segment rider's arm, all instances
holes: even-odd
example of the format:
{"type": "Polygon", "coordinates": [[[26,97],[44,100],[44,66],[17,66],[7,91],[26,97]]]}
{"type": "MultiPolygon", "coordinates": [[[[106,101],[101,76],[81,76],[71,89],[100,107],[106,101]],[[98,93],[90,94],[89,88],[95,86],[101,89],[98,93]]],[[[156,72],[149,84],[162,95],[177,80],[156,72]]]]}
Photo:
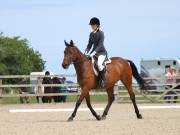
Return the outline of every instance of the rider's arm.
{"type": "Polygon", "coordinates": [[[86,50],[85,49],[85,54],[88,54],[93,44],[92,41],[91,33],[90,32],[88,44],[86,50]]]}
{"type": "Polygon", "coordinates": [[[104,33],[101,31],[99,35],[99,41],[97,47],[94,51],[97,52],[103,47],[104,37],[104,33]]]}

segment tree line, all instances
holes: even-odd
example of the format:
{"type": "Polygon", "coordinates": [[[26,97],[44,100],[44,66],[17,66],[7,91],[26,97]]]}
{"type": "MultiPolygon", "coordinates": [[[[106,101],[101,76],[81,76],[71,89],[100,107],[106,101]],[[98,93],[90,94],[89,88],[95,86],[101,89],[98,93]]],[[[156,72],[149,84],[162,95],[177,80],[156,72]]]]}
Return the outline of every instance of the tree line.
{"type": "Polygon", "coordinates": [[[44,70],[45,66],[45,62],[42,58],[41,53],[40,55],[39,51],[33,49],[30,45],[27,39],[23,39],[20,37],[19,36],[11,37],[6,36],[2,33],[0,33],[0,75],[27,75],[31,73],[32,72],[40,72],[44,70]]]}

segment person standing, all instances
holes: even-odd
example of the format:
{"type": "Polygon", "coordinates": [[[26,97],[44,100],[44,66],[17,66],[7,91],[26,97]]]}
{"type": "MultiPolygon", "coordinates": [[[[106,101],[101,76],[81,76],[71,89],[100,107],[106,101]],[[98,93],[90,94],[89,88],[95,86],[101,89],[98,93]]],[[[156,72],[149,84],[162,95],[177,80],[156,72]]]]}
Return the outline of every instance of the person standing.
{"type": "MultiPolygon", "coordinates": [[[[52,80],[51,77],[48,77],[50,74],[49,70],[48,72],[47,70],[45,73],[45,76],[48,76],[43,78],[42,84],[52,84],[52,80]]],[[[42,100],[44,104],[45,103],[51,103],[53,98],[52,96],[43,96],[42,100]]],[[[44,92],[45,94],[52,93],[53,93],[53,90],[51,86],[45,86],[44,88],[44,92]]]]}
{"type": "Polygon", "coordinates": [[[169,90],[168,91],[165,96],[164,99],[167,100],[167,103],[171,103],[172,98],[174,103],[175,103],[176,96],[172,96],[175,95],[176,95],[176,94],[172,88],[173,88],[173,86],[176,82],[176,70],[173,66],[172,68],[168,68],[166,74],[165,73],[166,83],[165,81],[166,84],[165,89],[169,90]],[[173,90],[170,90],[171,89],[173,90]]]}

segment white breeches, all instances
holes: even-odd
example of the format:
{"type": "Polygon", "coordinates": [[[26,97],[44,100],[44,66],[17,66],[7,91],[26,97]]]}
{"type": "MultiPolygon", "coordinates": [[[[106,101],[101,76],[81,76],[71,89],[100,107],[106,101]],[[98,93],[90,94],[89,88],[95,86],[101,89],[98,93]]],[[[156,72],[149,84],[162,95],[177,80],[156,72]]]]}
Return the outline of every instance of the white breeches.
{"type": "Polygon", "coordinates": [[[101,71],[105,68],[104,67],[103,63],[106,57],[105,55],[99,55],[97,63],[99,71],[101,71]]]}

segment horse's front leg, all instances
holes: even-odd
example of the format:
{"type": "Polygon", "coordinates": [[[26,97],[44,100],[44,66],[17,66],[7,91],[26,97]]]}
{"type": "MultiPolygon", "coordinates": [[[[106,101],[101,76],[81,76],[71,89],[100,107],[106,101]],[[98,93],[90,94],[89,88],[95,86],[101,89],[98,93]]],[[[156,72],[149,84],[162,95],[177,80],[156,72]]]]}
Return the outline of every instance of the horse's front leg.
{"type": "Polygon", "coordinates": [[[88,95],[84,98],[86,98],[86,102],[88,107],[93,115],[97,120],[101,120],[101,119],[100,115],[97,115],[97,114],[93,108],[92,108],[90,100],[90,97],[89,92],[88,95]]]}
{"type": "Polygon", "coordinates": [[[81,94],[76,103],[75,108],[72,114],[69,118],[68,121],[73,121],[73,120],[76,115],[77,111],[83,100],[87,95],[87,91],[84,91],[83,88],[81,94]]]}

